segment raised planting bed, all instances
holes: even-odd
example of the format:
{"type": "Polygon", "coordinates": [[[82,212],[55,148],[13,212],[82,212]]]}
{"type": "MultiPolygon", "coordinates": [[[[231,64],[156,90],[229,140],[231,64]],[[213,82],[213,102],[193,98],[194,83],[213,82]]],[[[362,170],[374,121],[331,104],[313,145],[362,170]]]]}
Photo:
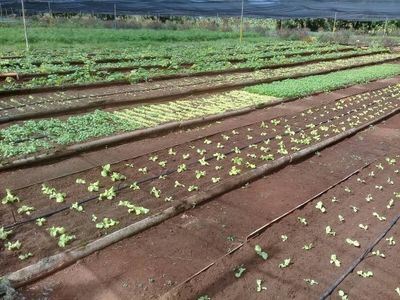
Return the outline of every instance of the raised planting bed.
{"type": "Polygon", "coordinates": [[[174,211],[180,211],[209,199],[208,195],[220,194],[241,185],[257,176],[262,176],[266,171],[291,162],[292,158],[301,156],[308,152],[312,153],[317,149],[364,128],[374,122],[398,111],[400,106],[400,86],[393,86],[388,88],[343,99],[324,105],[285,117],[278,118],[220,133],[113,165],[108,165],[17,190],[4,192],[1,198],[3,203],[0,207],[2,232],[10,231],[0,249],[1,276],[66,249],[72,249],[86,244],[90,241],[110,234],[133,224],[145,224],[150,215],[158,220],[163,214],[156,214],[167,208],[168,216],[173,215],[174,211]],[[197,196],[204,200],[198,202],[194,200],[197,196]],[[185,198],[195,202],[185,202],[185,198]],[[26,256],[19,256],[29,253],[33,254],[26,256]]]}
{"type": "MultiPolygon", "coordinates": [[[[101,111],[70,117],[66,119],[45,119],[36,121],[32,120],[0,129],[0,155],[3,166],[31,154],[43,160],[43,153],[56,153],[60,156],[63,150],[69,154],[73,154],[64,146],[85,142],[97,138],[114,135],[118,133],[127,132],[159,126],[163,124],[172,125],[168,129],[178,128],[180,124],[174,123],[190,120],[200,123],[204,117],[213,116],[227,117],[226,113],[230,111],[240,113],[249,112],[245,109],[254,109],[285,101],[294,100],[297,94],[291,94],[286,98],[277,98],[269,96],[253,94],[243,91],[233,91],[220,94],[199,98],[162,103],[136,106],[111,112],[101,111]]],[[[382,65],[337,72],[313,77],[312,82],[319,82],[317,89],[312,85],[297,85],[296,80],[279,82],[280,90],[288,90],[294,85],[302,87],[301,95],[303,96],[318,92],[326,91],[345,86],[400,74],[400,65],[382,65]]],[[[115,139],[114,143],[141,137],[128,135],[123,139],[115,139]]],[[[113,144],[112,139],[106,139],[103,144],[99,139],[98,147],[113,144]]],[[[150,131],[153,136],[158,131],[150,131]]],[[[299,91],[298,87],[295,91],[299,91]]],[[[160,130],[161,134],[163,126],[160,130]]]]}
{"type": "Polygon", "coordinates": [[[0,123],[35,118],[75,111],[92,110],[96,108],[154,101],[163,101],[196,94],[227,90],[241,87],[290,78],[296,78],[318,74],[323,74],[335,71],[376,64],[397,59],[400,55],[385,54],[383,55],[376,55],[309,64],[305,66],[292,67],[269,70],[262,70],[255,72],[246,72],[238,74],[230,74],[165,80],[158,82],[141,83],[133,85],[122,85],[111,87],[101,87],[71,91],[40,94],[34,95],[17,95],[0,98],[0,123]]]}
{"type": "Polygon", "coordinates": [[[282,56],[273,57],[269,59],[249,59],[249,61],[233,64],[229,61],[220,61],[207,57],[202,61],[191,60],[186,63],[179,62],[157,68],[157,66],[153,68],[149,65],[140,68],[130,66],[120,67],[98,68],[89,64],[83,68],[75,72],[62,75],[51,74],[45,77],[37,77],[27,81],[18,81],[8,76],[0,86],[0,91],[18,91],[33,88],[60,86],[67,85],[72,87],[76,85],[85,84],[92,84],[98,82],[138,82],[150,80],[157,80],[163,78],[171,78],[212,74],[249,71],[257,69],[278,68],[288,66],[294,66],[312,62],[335,60],[341,58],[348,58],[369,55],[387,53],[387,50],[376,50],[357,50],[346,52],[339,52],[323,54],[316,54],[305,56],[300,55],[288,57],[282,56]]]}
{"type": "Polygon", "coordinates": [[[340,184],[336,185],[316,198],[309,199],[302,205],[251,233],[242,245],[166,295],[160,299],[228,299],[232,298],[245,299],[370,299],[374,298],[391,299],[398,297],[399,284],[397,275],[399,259],[396,250],[399,236],[400,175],[399,170],[400,156],[398,152],[387,154],[358,172],[340,184]]]}

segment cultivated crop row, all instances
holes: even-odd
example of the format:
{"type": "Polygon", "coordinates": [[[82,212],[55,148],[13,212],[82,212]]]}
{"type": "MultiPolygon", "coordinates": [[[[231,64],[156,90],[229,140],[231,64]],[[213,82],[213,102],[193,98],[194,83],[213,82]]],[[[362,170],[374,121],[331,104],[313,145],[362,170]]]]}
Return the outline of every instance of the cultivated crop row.
{"type": "Polygon", "coordinates": [[[0,248],[1,253],[0,260],[3,274],[66,248],[80,245],[101,236],[133,223],[176,203],[188,196],[208,190],[260,166],[272,163],[276,159],[290,155],[312,145],[387,114],[400,106],[400,86],[393,86],[381,90],[343,99],[286,117],[278,118],[220,133],[171,148],[159,151],[113,165],[106,165],[73,175],[25,188],[17,191],[4,190],[0,212],[2,223],[0,227],[4,244],[0,248]]]}
{"type": "MultiPolygon", "coordinates": [[[[358,173],[279,221],[262,230],[241,249],[217,262],[211,269],[198,276],[180,288],[175,296],[181,299],[225,299],[234,294],[241,299],[253,299],[302,298],[325,299],[333,290],[332,299],[368,299],[380,297],[384,299],[398,299],[400,292],[400,284],[397,275],[399,259],[398,254],[399,224],[389,231],[399,217],[400,195],[400,154],[391,152],[358,173]],[[343,275],[345,280],[337,286],[336,281],[343,275]],[[356,263],[361,258],[361,263],[356,263]]],[[[280,199],[269,199],[274,202],[280,199]]]]}
{"type": "Polygon", "coordinates": [[[91,139],[107,136],[122,132],[127,132],[159,125],[164,123],[188,120],[207,116],[220,114],[229,111],[286,99],[293,97],[304,96],[312,93],[331,90],[341,86],[363,82],[374,79],[400,74],[400,65],[382,65],[331,73],[313,77],[308,82],[318,82],[317,86],[313,84],[303,84],[303,79],[283,81],[273,84],[269,89],[269,85],[251,88],[258,92],[263,91],[269,93],[265,95],[252,94],[244,91],[235,91],[199,98],[154,104],[140,105],[114,111],[115,112],[99,111],[70,117],[66,119],[51,119],[33,120],[3,128],[0,132],[0,149],[1,163],[4,165],[11,161],[29,154],[37,153],[39,155],[45,152],[53,152],[66,145],[84,142],[91,139]],[[288,96],[283,99],[276,98],[275,96],[288,96]],[[290,90],[291,94],[283,95],[282,90],[286,93],[290,90]]]}
{"type": "Polygon", "coordinates": [[[72,72],[56,73],[38,77],[33,74],[26,75],[27,81],[21,81],[12,77],[6,77],[4,82],[0,86],[0,90],[12,90],[36,87],[57,86],[65,84],[80,84],[107,81],[107,82],[118,81],[123,81],[136,82],[164,76],[170,76],[188,74],[194,74],[203,72],[231,70],[253,68],[273,68],[280,67],[291,64],[299,64],[318,61],[338,59],[342,57],[354,57],[385,52],[381,50],[358,50],[328,53],[324,52],[306,55],[285,54],[276,56],[276,52],[273,52],[268,56],[257,58],[250,58],[244,61],[231,59],[227,60],[213,60],[208,57],[204,57],[202,61],[200,55],[196,60],[186,61],[179,57],[176,62],[170,60],[170,63],[162,62],[158,62],[147,63],[143,60],[133,63],[126,63],[115,65],[97,66],[90,62],[79,68],[72,72]]]}
{"type": "Polygon", "coordinates": [[[104,88],[100,88],[87,92],[79,90],[78,91],[60,92],[32,95],[11,96],[0,98],[0,121],[7,121],[9,116],[18,115],[34,112],[41,112],[59,110],[66,110],[73,108],[93,107],[96,103],[103,104],[127,102],[154,97],[160,97],[160,95],[173,95],[200,89],[215,89],[227,86],[241,85],[245,82],[260,81],[270,81],[297,76],[305,76],[308,74],[333,71],[337,69],[346,68],[394,59],[400,57],[398,54],[377,54],[375,55],[345,59],[339,59],[334,61],[314,63],[302,66],[263,70],[255,72],[248,72],[226,75],[216,75],[210,76],[164,80],[156,83],[142,83],[131,86],[128,85],[104,88]]]}

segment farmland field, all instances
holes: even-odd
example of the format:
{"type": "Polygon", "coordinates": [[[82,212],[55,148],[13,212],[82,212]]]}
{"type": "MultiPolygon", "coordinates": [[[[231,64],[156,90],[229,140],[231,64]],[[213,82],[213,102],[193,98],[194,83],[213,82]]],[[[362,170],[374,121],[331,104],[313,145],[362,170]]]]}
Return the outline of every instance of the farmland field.
{"type": "Polygon", "coordinates": [[[398,245],[400,192],[400,52],[386,47],[358,47],[313,41],[292,41],[249,33],[241,44],[234,33],[198,31],[156,31],[140,30],[120,31],[113,37],[110,30],[98,30],[98,40],[84,30],[71,33],[71,48],[48,31],[31,31],[51,44],[48,48],[37,40],[30,52],[21,51],[10,31],[1,38],[8,46],[0,49],[0,275],[28,299],[74,299],[78,293],[86,299],[128,299],[134,293],[138,299],[314,299],[364,299],[369,295],[391,299],[400,296],[398,245]],[[138,35],[129,39],[130,32],[138,35]]]}

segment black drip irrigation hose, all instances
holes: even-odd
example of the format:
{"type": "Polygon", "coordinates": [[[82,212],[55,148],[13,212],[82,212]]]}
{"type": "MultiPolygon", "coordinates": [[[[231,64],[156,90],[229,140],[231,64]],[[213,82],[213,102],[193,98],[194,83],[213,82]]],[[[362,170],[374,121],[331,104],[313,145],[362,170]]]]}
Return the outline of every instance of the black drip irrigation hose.
{"type": "Polygon", "coordinates": [[[327,288],[320,297],[321,298],[318,299],[323,300],[327,299],[332,293],[349,274],[353,272],[353,271],[362,261],[372,250],[396,224],[400,218],[400,214],[398,214],[390,223],[388,227],[370,244],[360,257],[357,258],[347,270],[344,274],[339,277],[334,283],[334,284],[327,288]]]}
{"type": "MultiPolygon", "coordinates": [[[[70,206],[65,205],[65,206],[47,213],[25,220],[4,226],[5,229],[9,229],[32,222],[39,218],[46,218],[70,209],[70,206]]],[[[162,176],[167,176],[177,172],[177,169],[173,168],[175,169],[170,169],[160,173],[160,174],[136,181],[139,184],[141,184],[149,182],[159,178],[162,176]]],[[[251,145],[258,144],[262,143],[267,140],[274,140],[278,135],[261,138],[251,144],[240,147],[236,147],[241,151],[247,148],[251,145]]],[[[86,198],[80,201],[77,201],[79,205],[81,205],[99,198],[99,194],[86,198]]],[[[130,187],[130,184],[120,183],[114,192],[120,192],[130,187]]],[[[319,126],[323,124],[328,123],[334,120],[337,120],[336,116],[320,122],[315,126],[319,126]]],[[[353,109],[338,116],[342,118],[354,112],[358,111],[358,109],[353,109]]],[[[313,130],[306,127],[304,128],[300,128],[293,131],[296,133],[306,130],[313,130]]],[[[232,149],[223,153],[226,157],[236,151],[232,149]]],[[[205,158],[205,161],[210,161],[216,158],[212,155],[205,158]]],[[[198,162],[194,161],[188,165],[190,171],[190,167],[196,164],[198,162]]],[[[279,136],[285,136],[290,134],[283,133],[279,136]]],[[[373,101],[368,105],[371,106],[376,103],[373,101]]],[[[339,99],[334,102],[341,101],[339,99]]]]}

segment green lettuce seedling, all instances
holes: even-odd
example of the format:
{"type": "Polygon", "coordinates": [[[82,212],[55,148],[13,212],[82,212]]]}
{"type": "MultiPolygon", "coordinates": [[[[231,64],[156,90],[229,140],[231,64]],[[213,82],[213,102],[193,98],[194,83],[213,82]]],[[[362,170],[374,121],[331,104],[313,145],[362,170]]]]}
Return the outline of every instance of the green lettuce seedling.
{"type": "Polygon", "coordinates": [[[11,233],[12,235],[12,230],[5,230],[4,227],[0,227],[0,240],[6,240],[11,233]]]}
{"type": "Polygon", "coordinates": [[[89,184],[88,189],[89,192],[98,192],[100,187],[100,185],[99,181],[95,181],[97,182],[91,183],[89,184]]]}
{"type": "Polygon", "coordinates": [[[338,293],[338,294],[341,299],[342,300],[348,300],[348,296],[343,290],[339,290],[338,293]]]}
{"type": "Polygon", "coordinates": [[[308,284],[312,286],[314,285],[318,285],[318,282],[313,279],[310,279],[308,278],[303,280],[308,284]]]}
{"type": "Polygon", "coordinates": [[[373,272],[371,271],[367,271],[365,272],[361,270],[357,271],[357,274],[362,277],[364,278],[368,278],[373,276],[373,272]]]}
{"type": "Polygon", "coordinates": [[[255,251],[257,255],[258,255],[265,260],[267,260],[268,256],[268,253],[264,252],[261,247],[260,245],[255,245],[255,251]]]}
{"type": "Polygon", "coordinates": [[[291,259],[289,258],[285,259],[284,260],[284,261],[279,264],[278,267],[280,268],[284,268],[288,267],[291,263],[291,259]]]}
{"type": "Polygon", "coordinates": [[[299,217],[297,218],[300,223],[306,226],[308,225],[308,223],[306,219],[307,218],[303,218],[299,217]]]}
{"type": "Polygon", "coordinates": [[[244,273],[246,270],[247,269],[243,266],[245,265],[241,265],[237,267],[234,271],[234,275],[236,278],[240,278],[244,273]]]}
{"type": "Polygon", "coordinates": [[[335,236],[336,234],[336,232],[332,230],[331,226],[326,226],[325,231],[326,235],[328,235],[335,236]]]}
{"type": "Polygon", "coordinates": [[[340,261],[337,257],[336,254],[331,254],[330,261],[330,263],[336,265],[334,266],[339,267],[341,266],[341,262],[340,261]]]}
{"type": "Polygon", "coordinates": [[[17,196],[15,196],[12,194],[10,189],[6,189],[6,195],[2,200],[2,204],[7,204],[17,202],[21,201],[20,200],[17,196]]]}
{"type": "Polygon", "coordinates": [[[63,248],[70,242],[76,239],[76,237],[77,236],[73,235],[62,234],[59,238],[58,242],[58,246],[62,248],[63,248]]]}
{"type": "Polygon", "coordinates": [[[14,242],[8,242],[4,245],[7,250],[11,251],[18,250],[20,249],[22,245],[20,241],[18,240],[14,242]]]}
{"type": "Polygon", "coordinates": [[[119,224],[119,222],[114,220],[110,218],[105,217],[102,221],[96,224],[96,228],[103,229],[107,229],[114,226],[119,224]]]}
{"type": "Polygon", "coordinates": [[[30,252],[28,253],[22,254],[17,257],[21,260],[25,260],[28,259],[28,258],[33,256],[34,255],[30,252]]]}
{"type": "Polygon", "coordinates": [[[350,238],[346,238],[346,243],[347,243],[354,246],[355,247],[360,247],[360,243],[356,240],[351,240],[350,238]]]}
{"type": "Polygon", "coordinates": [[[105,164],[107,165],[102,166],[101,175],[102,177],[106,177],[109,176],[110,172],[111,174],[111,165],[109,164],[105,164]]]}
{"type": "Polygon", "coordinates": [[[46,221],[46,219],[44,218],[40,218],[36,219],[36,224],[40,227],[44,225],[46,221]]]}
{"type": "Polygon", "coordinates": [[[78,202],[76,202],[72,204],[70,208],[72,211],[72,209],[77,211],[80,212],[84,212],[83,206],[81,204],[80,206],[78,202]]]}
{"type": "Polygon", "coordinates": [[[17,209],[17,213],[19,214],[23,214],[30,215],[33,210],[34,212],[35,208],[33,207],[24,205],[22,206],[21,207],[17,209]]]}
{"type": "Polygon", "coordinates": [[[256,279],[256,291],[259,292],[264,291],[262,290],[267,290],[267,288],[263,286],[262,285],[263,281],[260,279],[256,279]]]}
{"type": "Polygon", "coordinates": [[[322,213],[326,213],[326,208],[325,208],[323,203],[321,202],[323,201],[319,201],[316,205],[315,207],[321,211],[322,213]]]}

